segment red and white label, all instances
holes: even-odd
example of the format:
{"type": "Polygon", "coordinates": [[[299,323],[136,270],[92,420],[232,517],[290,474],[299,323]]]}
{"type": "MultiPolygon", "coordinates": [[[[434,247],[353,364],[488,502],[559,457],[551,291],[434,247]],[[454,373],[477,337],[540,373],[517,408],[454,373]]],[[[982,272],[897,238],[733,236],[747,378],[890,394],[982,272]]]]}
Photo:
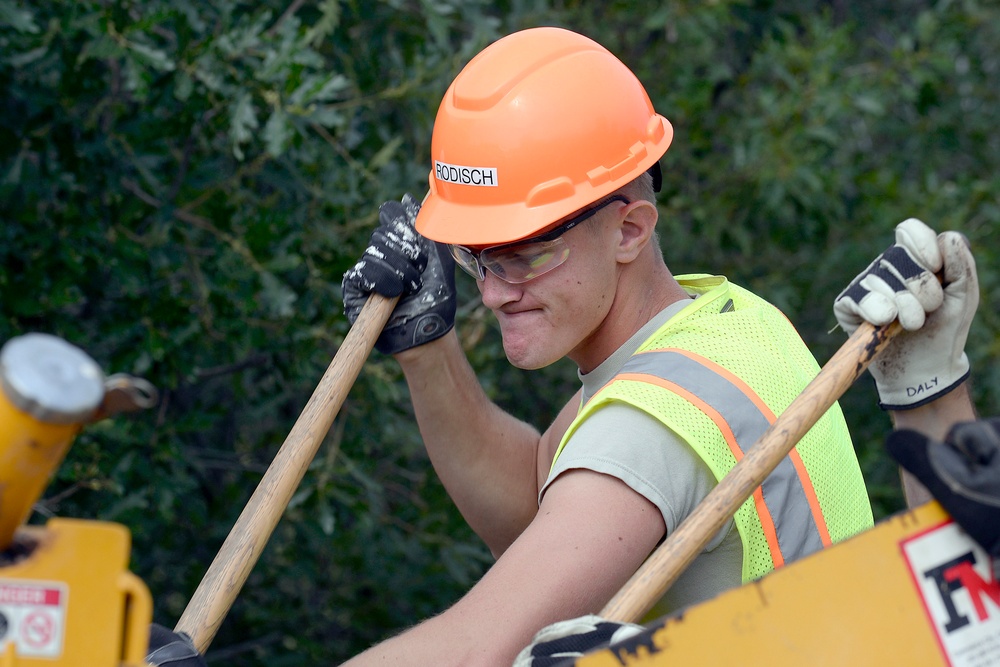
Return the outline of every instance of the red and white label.
{"type": "Polygon", "coordinates": [[[37,658],[57,658],[62,656],[68,593],[68,588],[64,583],[23,580],[0,579],[0,646],[14,642],[17,656],[37,658]]]}
{"type": "Polygon", "coordinates": [[[1000,584],[995,577],[987,553],[955,523],[950,521],[901,542],[901,549],[947,663],[953,667],[984,667],[1000,664],[1000,584]]]}

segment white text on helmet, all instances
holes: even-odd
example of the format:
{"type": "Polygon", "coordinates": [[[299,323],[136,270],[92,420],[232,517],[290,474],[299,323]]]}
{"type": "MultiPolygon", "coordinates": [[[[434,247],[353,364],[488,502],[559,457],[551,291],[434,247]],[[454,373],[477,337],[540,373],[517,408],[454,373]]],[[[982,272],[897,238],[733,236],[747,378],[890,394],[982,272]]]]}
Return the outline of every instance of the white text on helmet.
{"type": "Polygon", "coordinates": [[[496,168],[473,167],[447,164],[439,161],[435,161],[435,176],[437,180],[450,183],[490,187],[498,187],[497,172],[496,168]]]}

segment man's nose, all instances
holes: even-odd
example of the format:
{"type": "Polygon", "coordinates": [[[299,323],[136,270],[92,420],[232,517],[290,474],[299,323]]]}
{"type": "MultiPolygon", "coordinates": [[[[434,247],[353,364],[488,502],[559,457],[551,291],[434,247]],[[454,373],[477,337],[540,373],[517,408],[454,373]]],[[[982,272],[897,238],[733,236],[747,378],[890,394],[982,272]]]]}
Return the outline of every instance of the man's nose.
{"type": "Polygon", "coordinates": [[[484,305],[488,308],[495,309],[500,307],[509,302],[517,300],[521,293],[520,286],[504,281],[488,270],[484,271],[485,276],[483,280],[477,280],[477,286],[480,291],[484,305]]]}

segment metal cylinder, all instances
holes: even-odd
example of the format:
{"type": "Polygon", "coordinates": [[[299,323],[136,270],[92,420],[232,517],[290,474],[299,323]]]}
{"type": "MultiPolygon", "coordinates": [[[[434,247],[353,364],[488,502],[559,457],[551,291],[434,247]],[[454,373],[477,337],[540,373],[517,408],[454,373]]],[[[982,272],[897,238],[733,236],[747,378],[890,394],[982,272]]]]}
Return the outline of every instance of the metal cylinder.
{"type": "Polygon", "coordinates": [[[83,424],[95,413],[104,396],[104,375],[97,363],[80,349],[55,336],[38,333],[30,333],[9,340],[0,350],[0,550],[10,546],[15,531],[29,518],[32,507],[45,488],[83,424]]]}

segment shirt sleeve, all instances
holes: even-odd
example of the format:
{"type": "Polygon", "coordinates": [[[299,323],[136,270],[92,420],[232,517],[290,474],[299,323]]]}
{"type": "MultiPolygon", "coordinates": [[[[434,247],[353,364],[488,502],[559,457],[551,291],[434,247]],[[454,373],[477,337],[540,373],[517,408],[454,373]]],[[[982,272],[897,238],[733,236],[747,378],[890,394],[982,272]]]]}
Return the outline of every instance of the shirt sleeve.
{"type": "MultiPolygon", "coordinates": [[[[548,488],[564,472],[574,469],[587,469],[617,478],[655,505],[660,511],[668,534],[675,530],[682,520],[688,516],[716,484],[716,479],[706,464],[678,434],[644,411],[627,404],[612,402],[597,410],[577,428],[559,456],[539,494],[539,503],[548,488]]],[[[710,551],[717,546],[731,527],[730,521],[705,548],[710,551]]]]}

